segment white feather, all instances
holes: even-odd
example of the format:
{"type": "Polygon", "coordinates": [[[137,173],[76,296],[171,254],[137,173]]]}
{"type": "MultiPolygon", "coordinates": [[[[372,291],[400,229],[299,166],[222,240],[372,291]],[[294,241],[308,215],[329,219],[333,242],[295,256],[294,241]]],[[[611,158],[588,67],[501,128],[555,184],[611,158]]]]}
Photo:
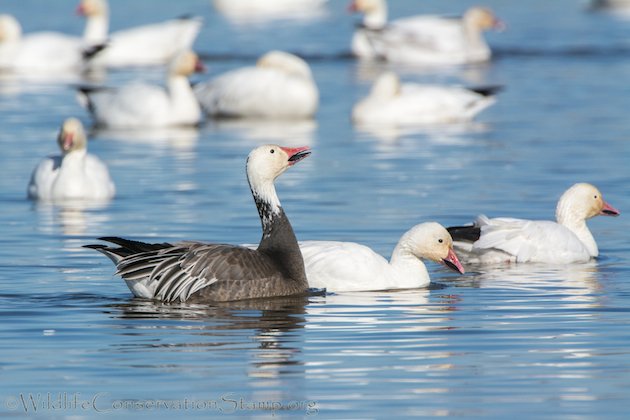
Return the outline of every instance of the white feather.
{"type": "Polygon", "coordinates": [[[319,97],[318,90],[313,80],[310,70],[305,62],[297,57],[287,53],[279,52],[271,52],[262,57],[259,61],[264,61],[273,54],[275,60],[273,64],[242,68],[230,71],[209,81],[197,84],[194,89],[196,96],[204,109],[209,115],[216,116],[263,118],[309,118],[313,116],[317,109],[319,97]]]}

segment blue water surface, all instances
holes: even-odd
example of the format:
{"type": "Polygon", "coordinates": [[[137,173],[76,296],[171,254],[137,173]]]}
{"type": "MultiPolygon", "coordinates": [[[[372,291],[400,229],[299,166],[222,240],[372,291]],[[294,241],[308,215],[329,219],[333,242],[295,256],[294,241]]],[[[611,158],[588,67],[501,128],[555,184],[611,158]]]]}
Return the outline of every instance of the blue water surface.
{"type": "MultiPolygon", "coordinates": [[[[234,22],[218,14],[208,0],[111,0],[113,30],[190,13],[203,16],[205,24],[195,46],[209,67],[209,74],[194,77],[196,81],[254,62],[257,56],[273,48],[299,53],[308,59],[320,90],[321,105],[315,121],[303,123],[208,122],[198,129],[132,133],[93,132],[88,148],[108,164],[119,195],[108,206],[83,208],[36,205],[24,198],[30,172],[41,158],[56,151],[55,135],[63,119],[76,115],[88,126],[91,120],[75,99],[74,81],[29,81],[0,77],[0,245],[0,416],[26,417],[37,413],[56,418],[130,417],[170,418],[174,416],[223,417],[417,418],[421,417],[602,419],[627,417],[630,385],[630,122],[630,20],[588,10],[587,3],[569,0],[485,1],[508,24],[505,32],[487,34],[496,58],[487,65],[437,70],[359,62],[349,56],[349,43],[357,17],[347,14],[345,1],[330,0],[324,14],[314,19],[234,22]],[[82,246],[101,236],[117,235],[148,241],[198,240],[234,243],[257,243],[261,228],[244,174],[245,157],[252,148],[267,142],[311,146],[314,154],[278,179],[278,193],[299,238],[360,241],[388,257],[403,231],[420,222],[434,220],[446,225],[466,223],[478,214],[552,219],[558,195],[575,182],[592,182],[623,215],[589,221],[602,253],[597,261],[569,266],[517,266],[488,269],[473,267],[464,277],[427,262],[433,283],[430,289],[353,293],[213,305],[154,303],[133,298],[107,258],[82,246]],[[495,105],[482,113],[472,125],[414,130],[365,132],[352,127],[349,116],[352,104],[366,93],[375,77],[387,67],[400,73],[405,81],[504,86],[495,105]]],[[[20,18],[25,32],[52,29],[80,35],[84,23],[74,14],[75,0],[23,0],[2,4],[2,11],[20,18]]],[[[420,13],[459,14],[472,3],[461,0],[390,0],[391,18],[420,13]]],[[[111,71],[101,82],[114,86],[135,79],[162,80],[161,69],[111,71]]]]}

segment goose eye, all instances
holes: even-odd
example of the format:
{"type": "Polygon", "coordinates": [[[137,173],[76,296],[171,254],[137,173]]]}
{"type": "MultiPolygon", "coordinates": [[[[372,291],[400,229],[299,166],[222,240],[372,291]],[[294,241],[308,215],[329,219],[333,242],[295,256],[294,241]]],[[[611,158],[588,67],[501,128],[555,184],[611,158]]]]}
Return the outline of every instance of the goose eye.
{"type": "Polygon", "coordinates": [[[594,195],[594,199],[597,199],[598,197],[598,195],[594,195]]]}
{"type": "Polygon", "coordinates": [[[275,149],[271,149],[270,152],[270,153],[274,154],[272,153],[275,153],[275,149]]]}
{"type": "Polygon", "coordinates": [[[443,239],[439,238],[441,239],[438,239],[439,244],[440,243],[443,243],[443,239]]]}

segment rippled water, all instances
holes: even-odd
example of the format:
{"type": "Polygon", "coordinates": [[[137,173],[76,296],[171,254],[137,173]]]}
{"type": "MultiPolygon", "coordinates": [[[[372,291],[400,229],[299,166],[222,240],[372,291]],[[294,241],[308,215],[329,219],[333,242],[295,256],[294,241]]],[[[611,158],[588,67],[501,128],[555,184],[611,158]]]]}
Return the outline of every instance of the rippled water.
{"type": "MultiPolygon", "coordinates": [[[[114,29],[188,13],[201,14],[207,22],[196,45],[214,74],[253,62],[256,56],[274,47],[301,53],[308,58],[321,92],[321,107],[315,122],[295,124],[223,122],[206,124],[198,130],[144,133],[94,133],[89,149],[107,162],[120,194],[104,208],[52,208],[25,201],[29,173],[42,156],[55,151],[54,136],[62,119],[72,115],[89,122],[68,84],[3,80],[0,86],[0,173],[0,244],[0,351],[1,415],[25,415],[36,409],[54,417],[91,417],[101,414],[170,417],[174,414],[346,418],[445,416],[505,418],[513,414],[533,418],[626,418],[630,381],[628,212],[630,208],[630,21],[586,10],[585,3],[566,0],[521,2],[487,1],[508,24],[507,32],[488,35],[497,59],[487,66],[431,72],[411,67],[396,67],[406,80],[505,85],[497,103],[470,125],[405,132],[365,132],[352,128],[348,115],[355,100],[364,95],[383,65],[359,64],[347,56],[354,19],[344,12],[344,1],[331,1],[325,14],[314,20],[232,23],[218,15],[205,0],[167,2],[111,0],[114,29]],[[474,266],[462,277],[429,263],[433,284],[426,290],[340,294],[220,305],[164,305],[133,299],[104,256],[80,247],[99,236],[117,235],[146,240],[193,239],[232,243],[257,242],[260,226],[245,179],[244,159],[250,149],[263,142],[313,146],[313,155],[278,180],[279,195],[300,239],[357,240],[388,256],[401,234],[420,221],[435,220],[446,225],[464,223],[479,213],[551,219],[558,196],[575,181],[594,182],[623,216],[590,221],[602,255],[596,262],[568,267],[521,266],[490,270],[474,266]]],[[[2,6],[22,21],[26,31],[47,28],[79,33],[83,24],[73,14],[75,0],[48,2],[24,0],[2,6]]],[[[422,12],[460,13],[469,2],[392,0],[393,17],[422,12]]],[[[110,73],[105,81],[114,85],[137,77],[160,81],[160,71],[110,73]]]]}

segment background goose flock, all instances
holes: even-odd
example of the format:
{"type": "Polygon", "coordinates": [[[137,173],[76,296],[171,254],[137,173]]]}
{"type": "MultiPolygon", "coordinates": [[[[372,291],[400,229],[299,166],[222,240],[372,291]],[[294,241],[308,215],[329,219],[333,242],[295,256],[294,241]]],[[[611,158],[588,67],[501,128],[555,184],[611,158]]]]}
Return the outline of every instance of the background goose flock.
{"type": "MultiPolygon", "coordinates": [[[[379,290],[428,286],[429,276],[421,258],[443,262],[463,275],[464,270],[453,250],[451,232],[470,263],[534,262],[557,263],[585,262],[599,255],[596,243],[584,220],[599,214],[619,215],[619,211],[604,202],[595,186],[581,183],[568,190],[558,204],[557,223],[480,216],[472,226],[445,229],[435,222],[418,225],[402,237],[389,262],[363,246],[352,242],[304,241],[299,247],[288,218],[280,211],[287,234],[269,226],[279,207],[272,182],[304,150],[265,145],[254,149],[247,161],[247,174],[263,225],[262,245],[252,252],[248,247],[204,245],[193,242],[159,245],[109,238],[121,248],[88,245],[111,258],[135,296],[172,302],[191,299],[222,301],[292,295],[308,292],[308,287],[334,291],[379,290]],[[266,184],[251,183],[259,177],[268,180],[266,184]],[[259,263],[249,254],[266,258],[259,263]],[[271,246],[262,246],[278,235],[271,246]],[[279,157],[283,163],[277,170],[279,157]]],[[[28,62],[37,62],[37,53],[59,44],[68,50],[54,51],[74,61],[67,68],[161,65],[166,67],[166,88],[138,82],[116,88],[97,86],[78,87],[78,99],[94,118],[94,126],[115,129],[198,126],[202,121],[202,109],[209,118],[286,120],[315,119],[320,95],[308,63],[297,55],[282,51],[270,51],[259,58],[255,66],[236,69],[192,86],[187,76],[206,69],[197,55],[190,50],[201,26],[202,18],[186,18],[132,28],[109,35],[109,6],[106,0],[81,0],[76,11],[87,18],[83,40],[49,32],[22,37],[20,25],[11,15],[1,15],[0,31],[15,54],[6,59],[10,63],[29,53],[28,62]],[[48,45],[34,50],[30,45],[39,41],[48,45]]],[[[353,0],[348,9],[364,14],[362,23],[356,30],[351,43],[353,54],[361,59],[448,65],[490,61],[492,52],[483,37],[483,30],[505,26],[488,7],[472,7],[460,17],[416,16],[388,22],[386,0],[353,0]]],[[[471,88],[403,83],[395,72],[385,71],[375,81],[369,95],[356,103],[351,112],[352,122],[360,126],[415,126],[468,122],[494,102],[498,86],[471,88]]],[[[87,138],[80,120],[72,118],[63,123],[58,142],[63,154],[45,159],[33,170],[27,196],[33,200],[61,201],[65,199],[110,200],[115,192],[107,168],[99,159],[87,153],[87,138]]],[[[31,67],[20,65],[12,69],[28,71],[31,67]]]]}
{"type": "MultiPolygon", "coordinates": [[[[556,4],[513,6],[490,0],[486,4],[368,0],[190,0],[157,5],[147,1],[65,0],[58,5],[39,6],[49,17],[12,5],[0,11],[0,114],[5,126],[4,190],[7,254],[5,267],[37,267],[33,279],[9,284],[4,299],[38,307],[36,294],[66,296],[80,306],[83,299],[95,300],[102,312],[139,322],[145,314],[188,324],[194,311],[214,337],[215,328],[205,324],[209,318],[233,326],[233,315],[273,320],[271,329],[245,327],[252,342],[277,356],[287,331],[331,332],[331,342],[376,347],[336,352],[338,359],[294,361],[295,354],[322,348],[322,337],[297,345],[264,375],[254,366],[251,378],[284,378],[281,366],[303,366],[311,381],[341,380],[335,369],[365,368],[363,355],[378,357],[379,373],[389,365],[413,382],[414,368],[451,373],[451,361],[479,343],[471,334],[462,352],[450,327],[454,318],[468,331],[478,327],[484,342],[491,343],[487,332],[510,328],[526,309],[528,316],[550,319],[529,323],[527,357],[536,358],[538,337],[560,336],[535,326],[556,323],[567,303],[574,303],[584,322],[596,322],[592,311],[625,302],[620,277],[627,269],[627,223],[621,215],[629,204],[625,118],[626,47],[612,38],[625,33],[627,8],[622,1],[594,1],[563,16],[556,4]],[[420,337],[438,350],[406,351],[404,342],[420,337]],[[426,355],[445,362],[415,364],[426,355]],[[547,312],[518,306],[535,303],[547,312]],[[503,311],[517,311],[503,323],[503,311]]],[[[397,392],[424,395],[427,384],[407,392],[394,383],[397,392]]],[[[369,418],[371,411],[349,402],[350,410],[369,418]]],[[[562,368],[544,359],[530,365],[562,368]]],[[[380,394],[371,388],[363,401],[380,394]]],[[[286,391],[295,384],[272,384],[286,391]]],[[[334,396],[321,396],[332,408],[334,396]]],[[[191,367],[204,365],[192,355],[191,367]]],[[[578,341],[599,329],[593,326],[578,341]]]]}

